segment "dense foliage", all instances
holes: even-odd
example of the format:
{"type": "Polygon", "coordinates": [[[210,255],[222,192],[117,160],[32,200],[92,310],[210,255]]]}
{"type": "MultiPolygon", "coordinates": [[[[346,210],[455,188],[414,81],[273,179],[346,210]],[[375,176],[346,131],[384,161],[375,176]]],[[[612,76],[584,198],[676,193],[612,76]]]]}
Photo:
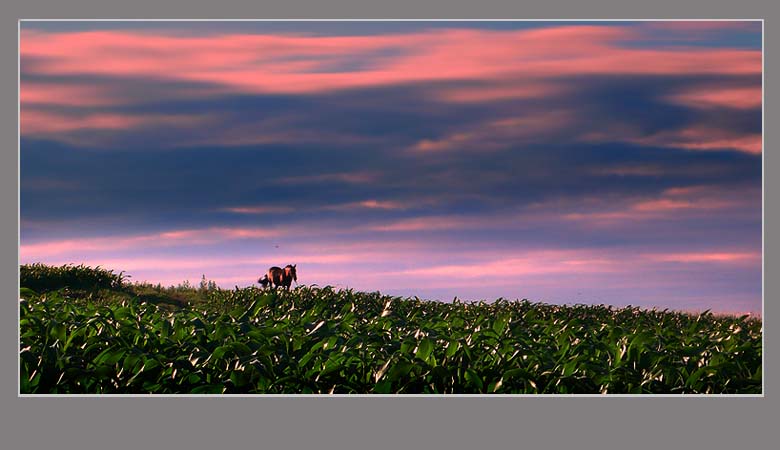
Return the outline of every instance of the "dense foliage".
{"type": "Polygon", "coordinates": [[[309,287],[273,292],[254,288],[201,290],[203,300],[172,308],[166,304],[144,300],[130,286],[109,302],[65,290],[37,292],[22,286],[20,305],[20,393],[643,393],[761,393],[762,325],[760,319],[600,306],[557,306],[525,301],[482,303],[441,303],[326,288],[309,287]]]}
{"type": "Polygon", "coordinates": [[[66,265],[57,267],[39,264],[20,265],[20,285],[36,291],[49,291],[67,287],[74,290],[87,291],[95,291],[101,289],[121,289],[123,280],[123,273],[116,274],[109,270],[89,267],[82,265],[66,265]]]}

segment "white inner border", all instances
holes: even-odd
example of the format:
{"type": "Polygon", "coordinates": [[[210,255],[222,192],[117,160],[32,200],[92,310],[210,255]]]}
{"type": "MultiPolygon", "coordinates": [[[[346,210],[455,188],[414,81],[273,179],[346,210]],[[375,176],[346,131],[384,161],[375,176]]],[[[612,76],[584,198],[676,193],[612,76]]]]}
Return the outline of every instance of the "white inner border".
{"type": "MultiPolygon", "coordinates": [[[[150,398],[165,397],[216,397],[220,398],[241,397],[385,397],[475,397],[479,398],[506,397],[583,397],[615,398],[626,397],[634,398],[649,397],[765,397],[766,392],[765,361],[765,334],[764,293],[765,273],[764,269],[765,257],[764,228],[765,214],[765,133],[765,83],[764,79],[765,69],[765,42],[764,19],[19,19],[17,30],[17,226],[17,293],[20,289],[20,212],[21,208],[20,193],[21,180],[20,153],[20,64],[21,26],[22,22],[753,22],[760,21],[762,26],[761,34],[762,68],[762,242],[762,310],[761,314],[762,326],[762,394],[756,394],[20,394],[20,359],[17,357],[17,397],[121,397],[146,397],[150,398]]],[[[17,348],[21,347],[20,332],[20,311],[17,307],[17,348]]]]}

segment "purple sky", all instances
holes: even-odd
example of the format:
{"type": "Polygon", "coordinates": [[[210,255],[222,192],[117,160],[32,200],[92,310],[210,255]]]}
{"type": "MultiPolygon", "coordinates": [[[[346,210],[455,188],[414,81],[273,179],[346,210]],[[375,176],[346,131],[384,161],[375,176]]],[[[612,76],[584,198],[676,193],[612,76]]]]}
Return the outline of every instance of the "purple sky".
{"type": "Polygon", "coordinates": [[[251,285],[270,265],[298,264],[299,282],[439,300],[526,299],[555,303],[589,303],[728,312],[761,312],[762,136],[761,107],[761,22],[31,22],[21,25],[21,224],[20,263],[97,265],[130,274],[134,280],[168,285],[208,277],[224,287],[251,285]]]}

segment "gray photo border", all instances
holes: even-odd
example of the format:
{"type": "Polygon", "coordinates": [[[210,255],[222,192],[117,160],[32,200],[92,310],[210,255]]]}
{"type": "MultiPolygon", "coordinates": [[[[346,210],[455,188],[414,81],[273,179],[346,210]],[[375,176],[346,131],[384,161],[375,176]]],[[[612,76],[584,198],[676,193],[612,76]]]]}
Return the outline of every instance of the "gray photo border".
{"type": "MultiPolygon", "coordinates": [[[[629,8],[617,0],[572,2],[549,0],[533,6],[505,0],[456,1],[438,0],[399,0],[368,5],[358,0],[289,0],[268,5],[246,0],[195,1],[191,0],[139,0],[108,6],[97,0],[54,1],[28,0],[22,4],[1,6],[2,87],[0,97],[2,147],[0,151],[0,196],[5,214],[0,216],[2,263],[0,271],[4,299],[1,314],[0,439],[3,448],[119,448],[229,448],[241,444],[266,448],[304,448],[314,446],[329,448],[492,448],[524,444],[532,448],[770,448],[777,439],[777,352],[773,333],[764,336],[764,393],[762,397],[609,398],[521,397],[390,397],[326,398],[278,397],[172,398],[18,397],[18,174],[18,19],[517,19],[764,19],[765,80],[764,113],[771,112],[772,75],[778,71],[776,39],[769,0],[753,1],[658,0],[629,8]]],[[[766,264],[768,250],[778,246],[778,237],[766,232],[778,219],[778,210],[766,194],[780,189],[770,175],[772,133],[764,132],[764,323],[777,315],[776,288],[766,264]]]]}

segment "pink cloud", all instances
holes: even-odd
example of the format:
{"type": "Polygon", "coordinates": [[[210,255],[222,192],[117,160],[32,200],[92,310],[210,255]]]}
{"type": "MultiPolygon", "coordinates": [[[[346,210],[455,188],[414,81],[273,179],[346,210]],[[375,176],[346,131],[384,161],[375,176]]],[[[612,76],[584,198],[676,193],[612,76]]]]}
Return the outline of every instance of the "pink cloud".
{"type": "MultiPolygon", "coordinates": [[[[337,204],[329,204],[311,207],[312,210],[339,211],[370,210],[401,210],[410,208],[413,204],[398,201],[386,200],[366,199],[368,200],[337,204]]],[[[286,213],[304,209],[284,206],[246,206],[244,207],[235,207],[223,208],[218,210],[238,214],[255,214],[286,213]]],[[[415,202],[414,204],[420,204],[420,202],[415,202]]]]}
{"type": "Polygon", "coordinates": [[[550,110],[522,116],[511,116],[472,125],[463,130],[456,131],[442,137],[421,140],[411,147],[412,152],[424,153],[454,150],[478,151],[489,151],[503,149],[510,145],[515,145],[520,142],[535,141],[555,134],[566,128],[576,121],[576,116],[572,111],[564,110],[550,110]]]}
{"type": "MultiPolygon", "coordinates": [[[[328,36],[227,34],[204,37],[174,35],[163,32],[98,31],[50,33],[23,29],[20,44],[21,57],[29,73],[56,76],[97,75],[205,83],[202,89],[155,95],[156,99],[173,96],[206,97],[219,93],[315,93],[338,90],[435,81],[479,81],[479,85],[435,88],[433,98],[443,102],[468,103],[509,99],[561,96],[572,90],[567,77],[590,74],[617,75],[761,74],[760,50],[695,48],[691,47],[651,49],[625,45],[644,37],[641,27],[577,25],[515,31],[465,30],[438,30],[406,34],[386,34],[374,36],[328,36]],[[359,58],[361,69],[346,69],[359,58]],[[344,70],[333,70],[343,63],[344,70]]],[[[347,145],[372,145],[372,139],[363,135],[307,129],[292,117],[271,117],[255,123],[232,123],[217,117],[97,113],[75,116],[29,108],[54,105],[99,106],[138,102],[138,98],[115,88],[22,81],[20,94],[22,107],[22,134],[61,138],[85,145],[103,144],[99,137],[73,136],[79,130],[124,130],[145,127],[170,126],[212,130],[180,137],[180,145],[244,145],[283,142],[316,143],[324,141],[347,145]]],[[[571,111],[548,111],[538,114],[479,124],[444,135],[424,138],[411,147],[411,151],[432,152],[459,149],[497,150],[510,143],[544,138],[569,126],[577,119],[571,111]]],[[[728,148],[760,154],[760,136],[692,129],[647,136],[637,132],[616,134],[629,142],[701,150],[728,148]]],[[[731,106],[748,107],[757,103],[757,89],[697,89],[671,94],[666,100],[698,107],[731,106]]],[[[615,139],[615,133],[591,133],[585,140],[615,139]]]]}
{"type": "Polygon", "coordinates": [[[27,56],[37,58],[31,67],[40,73],[55,74],[86,74],[141,76],[196,81],[215,82],[242,90],[303,92],[310,90],[309,81],[316,81],[314,89],[350,84],[350,74],[341,75],[317,72],[321,56],[349,57],[367,51],[376,51],[392,46],[407,46],[416,40],[414,36],[322,37],[227,34],[219,36],[203,37],[168,36],[163,34],[104,31],[50,33],[26,31],[22,33],[21,53],[23,58],[27,56]]]}
{"type": "Polygon", "coordinates": [[[424,81],[476,79],[505,76],[540,79],[590,73],[622,74],[758,74],[761,70],[761,52],[753,50],[709,49],[663,49],[629,48],[621,45],[641,36],[629,27],[611,26],[561,26],[542,29],[517,31],[451,30],[376,36],[336,36],[250,35],[233,34],[205,37],[172,36],[147,32],[103,31],[48,33],[23,30],[21,37],[21,58],[30,58],[30,71],[41,74],[84,74],[138,76],[214,83],[245,92],[276,92],[299,93],[424,81]],[[337,72],[318,70],[323,63],[348,62],[357,56],[368,64],[362,70],[337,72]],[[377,56],[389,49],[395,50],[395,56],[377,56]]]}
{"type": "Polygon", "coordinates": [[[291,212],[295,210],[295,209],[291,207],[279,206],[245,206],[243,207],[231,207],[220,209],[220,211],[230,212],[237,214],[262,214],[285,213],[291,212]]]}
{"type": "MultiPolygon", "coordinates": [[[[340,235],[349,235],[356,232],[403,233],[473,229],[504,229],[521,223],[528,224],[562,219],[587,227],[622,226],[627,222],[649,221],[710,214],[714,211],[736,210],[745,206],[745,192],[724,192],[714,187],[697,186],[667,189],[658,198],[641,198],[626,202],[617,202],[602,198],[598,203],[579,202],[575,204],[538,205],[521,211],[508,211],[497,217],[441,216],[426,216],[345,227],[336,222],[324,224],[315,230],[301,225],[293,225],[277,228],[214,227],[202,229],[179,229],[144,235],[122,236],[107,238],[68,239],[20,245],[21,259],[31,261],[64,255],[81,255],[141,248],[162,248],[172,246],[207,245],[237,239],[264,239],[294,236],[298,239],[327,235],[335,238],[340,235]],[[582,212],[581,206],[587,203],[587,212],[582,212]]],[[[380,251],[376,246],[368,247],[364,244],[348,251],[338,246],[327,249],[298,251],[289,254],[306,256],[313,254],[336,255],[363,255],[358,261],[366,262],[371,258],[361,252],[361,248],[385,257],[388,251],[398,249],[398,242],[393,242],[391,246],[380,251]]],[[[351,208],[376,209],[403,209],[410,206],[399,202],[369,200],[347,205],[351,208]]],[[[262,212],[266,210],[236,207],[240,213],[262,212]]],[[[575,264],[577,260],[592,261],[593,258],[569,258],[569,264],[575,264]]]]}
{"type": "Polygon", "coordinates": [[[664,130],[649,134],[644,133],[636,127],[625,124],[617,124],[604,131],[590,132],[580,136],[580,140],[588,142],[627,142],[639,145],[703,151],[718,150],[732,150],[759,155],[762,151],[762,133],[744,133],[724,128],[717,128],[705,125],[697,125],[682,129],[664,130]]]}
{"type": "Polygon", "coordinates": [[[85,129],[120,129],[134,127],[149,120],[144,118],[118,114],[94,114],[81,117],[74,117],[70,115],[23,109],[21,113],[21,132],[25,135],[32,135],[63,132],[85,129]]]}
{"type": "Polygon", "coordinates": [[[21,105],[38,107],[55,106],[82,107],[102,107],[135,104],[147,102],[151,99],[155,101],[193,98],[191,97],[207,98],[222,94],[232,92],[224,87],[210,85],[203,85],[196,87],[189,87],[185,85],[177,85],[175,89],[146,86],[142,94],[107,84],[97,84],[92,82],[72,80],[67,83],[37,81],[21,78],[19,96],[21,105]]]}
{"type": "Polygon", "coordinates": [[[123,100],[113,97],[112,93],[102,88],[94,86],[78,85],[73,85],[27,81],[23,81],[20,85],[20,103],[26,105],[55,104],[59,105],[76,106],[103,106],[121,103],[123,100]]]}
{"type": "Polygon", "coordinates": [[[175,230],[151,234],[97,238],[82,238],[40,242],[29,244],[21,243],[19,251],[21,260],[32,261],[46,259],[64,254],[83,255],[90,252],[100,252],[126,250],[133,248],[149,248],[188,245],[200,245],[216,243],[224,240],[237,239],[261,239],[281,236],[285,231],[276,229],[264,229],[214,227],[205,229],[185,230],[175,230]]]}
{"type": "MultiPolygon", "coordinates": [[[[355,229],[351,227],[344,227],[337,223],[321,223],[319,227],[313,228],[309,225],[298,224],[269,228],[231,227],[214,227],[195,229],[181,229],[145,234],[92,238],[81,238],[52,240],[28,243],[23,238],[20,247],[20,262],[44,261],[48,263],[60,262],[64,264],[78,259],[106,265],[113,261],[119,264],[127,262],[135,267],[143,263],[135,263],[139,258],[125,258],[117,259],[116,255],[128,250],[163,251],[167,253],[183,248],[218,244],[234,240],[258,240],[275,239],[284,241],[283,250],[272,250],[272,252],[285,255],[290,261],[311,264],[364,264],[402,258],[422,245],[417,242],[362,242],[358,244],[338,241],[339,236],[349,236],[355,229]],[[319,240],[309,241],[313,237],[320,238],[326,235],[331,236],[328,245],[318,244],[319,240]]],[[[206,267],[210,265],[251,264],[280,264],[270,256],[261,254],[256,257],[222,259],[209,254],[200,259],[206,267]]],[[[156,256],[158,262],[169,261],[172,265],[183,261],[188,268],[186,260],[156,256]]],[[[147,257],[141,257],[140,261],[149,261],[147,257]]],[[[198,267],[196,260],[193,267],[198,267]]]]}
{"type": "MultiPolygon", "coordinates": [[[[537,204],[521,209],[504,210],[498,213],[475,216],[450,214],[446,215],[436,215],[422,216],[392,220],[360,226],[354,231],[397,232],[419,232],[474,229],[487,230],[516,229],[519,224],[529,225],[533,224],[537,225],[560,219],[560,206],[548,204],[537,204]]],[[[481,199],[475,199],[476,203],[481,199]]]]}
{"type": "Polygon", "coordinates": [[[617,260],[611,260],[602,256],[594,257],[593,252],[583,251],[561,251],[548,250],[525,252],[523,258],[505,258],[482,262],[463,264],[451,264],[402,270],[399,274],[406,275],[449,279],[454,278],[486,280],[497,278],[518,277],[525,277],[546,274],[566,273],[575,272],[579,274],[596,272],[601,273],[618,271],[621,263],[617,260]]]}
{"type": "Polygon", "coordinates": [[[748,87],[721,87],[713,85],[705,85],[681,91],[666,97],[667,101],[686,106],[696,108],[710,108],[725,107],[745,109],[760,108],[762,104],[762,90],[761,86],[748,87]]]}
{"type": "Polygon", "coordinates": [[[280,230],[257,229],[239,228],[216,228],[216,236],[229,239],[265,238],[280,236],[282,234],[280,230]]]}
{"type": "Polygon", "coordinates": [[[694,263],[709,263],[732,264],[749,263],[756,264],[761,262],[762,256],[760,252],[746,252],[700,252],[678,253],[648,254],[646,257],[652,261],[665,262],[694,263]]]}
{"type": "Polygon", "coordinates": [[[368,171],[360,171],[356,172],[327,173],[321,174],[302,176],[285,177],[274,181],[280,184],[294,184],[292,185],[332,182],[338,182],[352,184],[364,184],[376,182],[380,178],[380,173],[368,171]]]}
{"type": "MultiPolygon", "coordinates": [[[[405,233],[474,229],[486,230],[511,229],[520,224],[539,224],[563,220],[572,222],[587,227],[622,226],[628,223],[706,215],[719,211],[736,210],[745,206],[751,200],[746,200],[746,191],[732,192],[724,192],[715,186],[695,186],[691,187],[668,189],[655,198],[588,198],[571,201],[560,199],[530,205],[524,208],[489,216],[435,215],[399,219],[359,226],[355,230],[382,232],[405,233]]],[[[750,198],[760,199],[760,194],[750,191],[750,198]]]]}
{"type": "Polygon", "coordinates": [[[383,200],[381,201],[373,199],[334,205],[323,206],[319,209],[328,210],[335,210],[339,211],[367,209],[370,210],[401,210],[406,209],[410,206],[402,202],[398,201],[383,200]]]}
{"type": "Polygon", "coordinates": [[[209,120],[204,116],[179,114],[146,114],[140,115],[113,113],[96,113],[77,116],[72,114],[48,112],[32,109],[22,108],[20,120],[21,132],[25,136],[36,135],[44,135],[73,132],[81,130],[123,130],[147,126],[168,126],[189,127],[202,125],[209,120]]]}
{"type": "MultiPolygon", "coordinates": [[[[662,198],[662,199],[643,201],[635,203],[631,208],[636,211],[645,212],[661,212],[681,210],[693,208],[701,208],[703,205],[691,203],[690,201],[667,199],[662,198]]],[[[711,208],[713,205],[707,205],[706,208],[711,208]]]]}
{"type": "Polygon", "coordinates": [[[476,219],[462,217],[450,216],[428,216],[408,219],[403,219],[385,224],[377,225],[372,225],[366,228],[373,231],[396,232],[428,231],[439,230],[460,229],[472,226],[478,226],[476,219]]]}
{"type": "Polygon", "coordinates": [[[694,150],[714,150],[731,149],[759,155],[762,151],[762,133],[743,134],[722,128],[714,128],[703,126],[699,126],[686,129],[660,132],[649,136],[636,138],[633,142],[649,145],[656,145],[689,149],[694,150]]]}
{"type": "Polygon", "coordinates": [[[589,206],[587,212],[566,210],[559,208],[562,212],[560,218],[578,223],[583,226],[590,227],[602,227],[623,226],[627,224],[646,221],[676,219],[696,215],[707,215],[717,211],[721,212],[740,209],[750,202],[747,198],[760,199],[760,195],[754,191],[726,192],[717,187],[704,185],[666,189],[656,198],[644,198],[619,201],[605,200],[589,206]]]}
{"type": "Polygon", "coordinates": [[[713,195],[714,191],[704,195],[684,197],[669,195],[668,192],[660,198],[652,200],[642,200],[634,203],[629,207],[632,211],[651,214],[658,213],[662,214],[671,212],[676,213],[687,211],[718,210],[725,210],[743,205],[744,203],[734,198],[724,198],[713,195]]]}
{"type": "Polygon", "coordinates": [[[471,142],[479,140],[476,135],[472,133],[454,133],[443,138],[437,139],[424,139],[418,142],[413,148],[416,150],[423,152],[446,150],[458,147],[461,147],[471,142]]]}

